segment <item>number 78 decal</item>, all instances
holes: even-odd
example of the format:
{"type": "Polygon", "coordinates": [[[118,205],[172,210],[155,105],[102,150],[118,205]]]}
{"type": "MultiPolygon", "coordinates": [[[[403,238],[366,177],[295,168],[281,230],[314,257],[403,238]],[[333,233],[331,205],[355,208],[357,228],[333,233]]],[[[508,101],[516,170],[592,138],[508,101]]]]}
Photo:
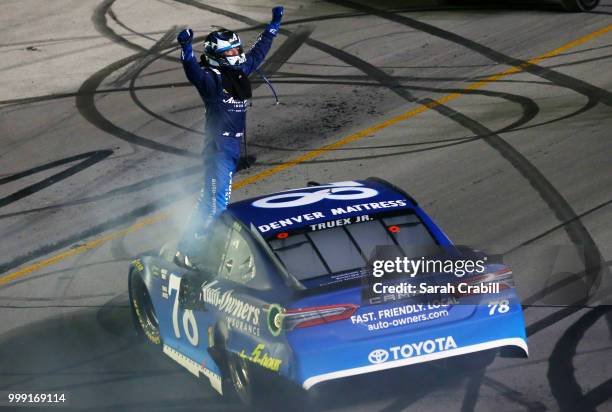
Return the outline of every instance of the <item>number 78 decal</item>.
{"type": "Polygon", "coordinates": [[[494,315],[496,312],[502,314],[507,313],[510,309],[509,302],[506,298],[502,300],[492,301],[488,304],[489,311],[489,315],[494,315]]]}
{"type": "MultiPolygon", "coordinates": [[[[172,320],[175,337],[179,339],[181,338],[181,333],[178,319],[179,303],[179,299],[181,278],[171,273],[169,280],[168,288],[170,296],[175,290],[174,302],[172,314],[172,320]]],[[[187,339],[192,346],[197,346],[199,341],[199,335],[196,320],[193,311],[189,309],[185,309],[183,313],[182,324],[187,339]]]]}

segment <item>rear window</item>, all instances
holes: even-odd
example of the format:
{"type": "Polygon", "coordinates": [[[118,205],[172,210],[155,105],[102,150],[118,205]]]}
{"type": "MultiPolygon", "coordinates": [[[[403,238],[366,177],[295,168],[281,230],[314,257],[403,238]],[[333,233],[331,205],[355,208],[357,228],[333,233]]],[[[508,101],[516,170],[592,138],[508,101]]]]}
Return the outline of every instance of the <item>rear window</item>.
{"type": "Polygon", "coordinates": [[[400,214],[369,216],[370,220],[337,226],[320,230],[312,230],[308,228],[292,231],[279,233],[267,239],[269,245],[291,275],[302,281],[324,276],[348,273],[362,274],[377,246],[397,246],[408,257],[416,257],[423,247],[436,245],[435,240],[421,220],[413,213],[404,212],[400,214]]]}

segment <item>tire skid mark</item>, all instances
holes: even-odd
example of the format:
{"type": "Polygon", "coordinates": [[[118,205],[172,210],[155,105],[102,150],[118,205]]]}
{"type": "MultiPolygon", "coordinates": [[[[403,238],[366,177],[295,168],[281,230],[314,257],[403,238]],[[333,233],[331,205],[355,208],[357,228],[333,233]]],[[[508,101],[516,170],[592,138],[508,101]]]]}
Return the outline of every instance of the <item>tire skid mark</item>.
{"type": "Polygon", "coordinates": [[[31,59],[25,62],[22,62],[0,68],[0,72],[4,72],[9,71],[16,69],[20,70],[24,70],[26,66],[28,66],[45,63],[49,64],[52,60],[60,59],[67,56],[73,56],[78,53],[91,50],[92,48],[97,47],[101,48],[109,45],[106,42],[93,45],[88,45],[84,47],[80,47],[76,49],[55,54],[38,59],[31,59]]]}
{"type": "MultiPolygon", "coordinates": [[[[61,93],[38,96],[0,101],[0,105],[24,105],[46,101],[49,101],[66,98],[72,98],[80,96],[78,90],[77,92],[61,93]]],[[[187,82],[177,82],[175,83],[167,83],[159,85],[147,85],[136,87],[139,90],[162,89],[176,87],[186,87],[191,85],[187,82]]],[[[87,92],[84,94],[107,94],[114,93],[129,92],[129,88],[125,87],[119,87],[117,88],[110,88],[98,89],[93,92],[87,92]]],[[[122,65],[118,70],[122,67],[137,59],[140,56],[131,56],[126,59],[134,59],[122,65]]]]}
{"type": "MultiPolygon", "coordinates": [[[[514,369],[543,363],[548,362],[548,358],[540,358],[536,359],[525,360],[524,362],[508,365],[496,367],[491,367],[488,372],[493,372],[508,371],[514,369]]],[[[590,355],[599,354],[603,352],[612,352],[612,346],[609,346],[596,349],[580,351],[576,353],[576,356],[585,356],[590,355]]]]}
{"type": "MultiPolygon", "coordinates": [[[[259,70],[270,75],[277,73],[280,69],[306,41],[314,30],[314,26],[305,26],[298,26],[280,46],[275,52],[267,58],[259,70]]],[[[258,83],[253,88],[259,87],[262,83],[258,83]]]]}
{"type": "Polygon", "coordinates": [[[83,117],[98,128],[114,136],[131,144],[142,146],[154,150],[181,156],[200,159],[200,155],[183,149],[157,142],[135,134],[119,127],[105,118],[95,105],[95,93],[105,78],[117,70],[135,61],[145,58],[152,52],[130,42],[110,29],[107,23],[106,15],[115,0],[104,0],[94,11],[92,19],[97,30],[105,36],[116,42],[139,52],[134,55],[119,60],[97,71],[84,82],[79,89],[76,96],[76,107],[83,117]]]}
{"type": "MultiPolygon", "coordinates": [[[[78,116],[78,113],[70,109],[61,114],[58,115],[48,121],[45,125],[30,133],[26,137],[22,137],[17,140],[9,139],[3,143],[2,153],[0,153],[0,158],[9,158],[13,152],[26,146],[33,143],[35,141],[42,138],[51,133],[55,133],[61,130],[63,126],[78,116]]],[[[12,111],[10,110],[4,110],[0,107],[0,112],[7,117],[12,111]]]]}
{"type": "MultiPolygon", "coordinates": [[[[147,65],[143,65],[140,69],[133,74],[128,87],[130,96],[135,105],[148,115],[162,122],[170,125],[182,130],[202,136],[204,135],[203,128],[195,129],[184,125],[169,119],[166,117],[148,108],[138,96],[136,90],[138,89],[135,83],[141,74],[143,70],[147,68],[153,61],[150,61],[147,65]]],[[[198,107],[201,111],[203,106],[201,102],[198,107]]],[[[190,83],[186,83],[186,87],[193,87],[190,83]]],[[[169,51],[168,53],[173,51],[169,51]]]]}
{"type": "Polygon", "coordinates": [[[396,399],[390,404],[380,410],[379,412],[399,412],[408,410],[409,407],[427,395],[432,392],[432,388],[428,388],[424,385],[416,385],[416,387],[413,386],[406,394],[401,396],[396,399]]]}
{"type": "Polygon", "coordinates": [[[112,83],[113,86],[117,87],[121,86],[131,79],[133,79],[136,74],[140,72],[152,62],[161,56],[161,51],[169,47],[171,47],[179,30],[177,26],[173,26],[165,32],[163,36],[157,41],[137,60],[133,62],[131,66],[115,79],[112,83]]]}
{"type": "MultiPolygon", "coordinates": [[[[464,115],[442,104],[435,104],[434,100],[428,98],[418,99],[412,96],[407,90],[407,88],[401,85],[398,80],[371,64],[347,52],[311,38],[307,38],[305,42],[310,46],[318,49],[358,69],[368,76],[389,89],[407,101],[427,106],[445,116],[474,132],[478,137],[489,137],[493,132],[464,115]]],[[[257,24],[257,21],[242,15],[200,3],[194,0],[174,0],[180,3],[189,4],[201,9],[223,15],[243,22],[247,24],[257,24]]],[[[291,32],[281,28],[280,32],[286,34],[291,32]]]]}
{"type": "MultiPolygon", "coordinates": [[[[58,304],[36,305],[14,305],[0,304],[0,308],[5,309],[33,309],[70,308],[103,308],[107,305],[103,304],[88,304],[90,305],[83,304],[79,305],[75,304],[58,304]]],[[[127,308],[131,307],[127,304],[123,305],[112,306],[115,307],[127,308]]]]}
{"type": "Polygon", "coordinates": [[[227,17],[242,22],[251,26],[259,27],[264,28],[265,24],[258,21],[250,18],[246,16],[213,6],[208,4],[204,4],[196,0],[173,0],[177,3],[180,3],[197,8],[227,17]]]}
{"type": "MultiPolygon", "coordinates": [[[[530,336],[546,328],[579,310],[581,307],[586,307],[587,299],[566,307],[562,314],[557,312],[535,322],[527,327],[527,335],[530,336]]],[[[565,226],[569,222],[563,222],[557,225],[509,250],[503,254],[511,253],[542,238],[547,235],[565,226]]],[[[550,286],[548,290],[553,292],[573,282],[578,278],[582,278],[586,275],[586,271],[582,271],[558,282],[550,286]]],[[[577,218],[581,218],[612,204],[612,200],[608,200],[581,213],[577,218]]],[[[531,306],[530,304],[546,296],[544,292],[538,292],[528,297],[524,301],[527,308],[531,306]]],[[[602,266],[608,269],[612,261],[602,262],[602,266]]],[[[608,312],[607,316],[609,327],[612,323],[612,318],[608,312]]]]}
{"type": "MultiPolygon", "coordinates": [[[[86,365],[90,363],[96,362],[109,357],[117,355],[117,354],[131,349],[131,345],[124,345],[115,349],[106,351],[102,353],[94,355],[87,359],[77,361],[46,371],[48,375],[60,374],[64,371],[86,365]]],[[[6,390],[12,387],[19,387],[24,384],[36,380],[40,374],[36,374],[31,377],[27,377],[16,382],[13,382],[9,384],[0,384],[0,390],[6,390]]],[[[65,388],[61,386],[60,390],[65,390],[65,388]]],[[[0,344],[0,349],[2,349],[2,344],[0,344]]]]}
{"type": "MultiPolygon", "coordinates": [[[[537,292],[523,299],[523,306],[528,307],[532,304],[545,297],[549,292],[553,292],[572,283],[577,279],[585,276],[585,271],[583,271],[561,280],[550,286],[545,290],[537,292]]],[[[564,227],[568,222],[562,222],[531,238],[503,253],[503,255],[507,255],[516,251],[564,227]]],[[[576,218],[580,219],[603,208],[612,204],[612,198],[595,206],[579,214],[576,218]]],[[[609,267],[612,262],[612,260],[607,261],[602,263],[603,266],[609,267]]],[[[537,329],[532,332],[536,333],[537,329]]]]}
{"type": "Polygon", "coordinates": [[[76,107],[83,117],[98,128],[116,137],[129,143],[149,148],[150,149],[167,153],[186,157],[199,159],[200,155],[186,150],[154,141],[131,132],[119,127],[107,119],[97,108],[95,102],[95,97],[96,91],[105,78],[115,71],[140,58],[146,52],[142,52],[117,61],[107,66],[96,72],[85,81],[78,90],[76,97],[76,107]]]}
{"type": "Polygon", "coordinates": [[[551,314],[544,318],[539,320],[532,323],[526,327],[526,333],[527,337],[533,336],[535,334],[541,331],[577,312],[581,309],[586,302],[585,300],[581,300],[572,304],[571,306],[567,306],[560,310],[551,314]]]}
{"type": "Polygon", "coordinates": [[[592,407],[596,407],[602,404],[610,399],[610,395],[612,392],[612,378],[606,381],[598,386],[592,389],[587,393],[583,397],[583,403],[592,407]]]}
{"type": "MultiPolygon", "coordinates": [[[[86,229],[80,232],[50,244],[45,245],[23,255],[14,258],[7,262],[0,265],[0,273],[13,269],[29,261],[49,254],[56,251],[69,247],[78,242],[105,232],[111,229],[122,227],[131,223],[138,218],[148,215],[169,205],[200,189],[197,181],[196,184],[187,185],[184,190],[167,193],[163,199],[154,201],[99,224],[86,229]]],[[[162,220],[166,215],[162,213],[143,220],[143,221],[90,243],[84,246],[79,246],[54,257],[54,260],[59,261],[68,256],[76,255],[84,250],[89,250],[94,248],[99,244],[106,242],[111,239],[126,235],[128,233],[155,222],[162,220]]],[[[12,281],[11,276],[0,278],[0,286],[5,283],[12,281]]],[[[38,269],[38,265],[34,265],[27,270],[31,272],[38,269]]]]}
{"type": "Polygon", "coordinates": [[[484,376],[485,370],[483,370],[475,373],[471,374],[468,378],[463,401],[461,407],[461,412],[469,412],[474,411],[476,405],[479,397],[479,393],[480,389],[484,376]]]}
{"type": "MultiPolygon", "coordinates": [[[[473,139],[474,135],[469,137],[464,137],[430,140],[401,144],[394,144],[371,146],[360,145],[355,147],[345,148],[347,147],[341,147],[333,149],[334,152],[355,151],[364,150],[387,149],[391,148],[408,147],[421,146],[435,144],[441,144],[451,142],[461,141],[473,139]]],[[[310,149],[293,148],[277,147],[263,144],[249,143],[249,146],[257,147],[263,149],[271,151],[294,152],[308,152],[310,149]]]]}
{"type": "Polygon", "coordinates": [[[565,67],[574,66],[582,64],[596,62],[606,60],[612,58],[612,54],[590,58],[588,58],[581,60],[572,62],[562,63],[554,65],[546,66],[549,68],[558,68],[565,67]]]}
{"type": "MultiPolygon", "coordinates": [[[[424,90],[434,92],[441,92],[448,91],[452,93],[473,94],[496,97],[506,98],[507,100],[514,101],[522,105],[528,111],[522,114],[520,119],[511,124],[494,132],[499,133],[504,133],[529,129],[551,124],[577,116],[595,107],[599,103],[593,98],[589,99],[585,105],[575,111],[562,116],[541,122],[535,123],[528,125],[522,125],[531,120],[526,119],[535,114],[534,110],[539,110],[539,106],[530,98],[523,96],[481,89],[457,89],[439,88],[410,85],[403,85],[406,89],[415,90],[424,90]]],[[[374,87],[385,87],[376,83],[348,81],[312,81],[282,80],[274,79],[275,84],[301,84],[348,85],[374,87]]],[[[307,149],[299,149],[283,148],[261,145],[262,148],[267,148],[271,150],[290,151],[307,151],[307,149]]],[[[339,148],[333,150],[353,150],[356,148],[339,148]]],[[[398,147],[416,145],[411,143],[403,145],[395,145],[398,147]]],[[[250,143],[251,146],[259,146],[255,143],[250,143]]],[[[376,146],[382,148],[392,146],[376,146]]],[[[475,136],[465,137],[468,139],[475,136]]]]}
{"type": "MultiPolygon", "coordinates": [[[[584,278],[586,272],[583,271],[575,273],[550,285],[547,285],[546,288],[539,291],[522,300],[522,305],[524,311],[530,307],[540,307],[539,305],[535,305],[534,303],[544,298],[550,294],[570,285],[576,281],[584,278]]],[[[602,264],[609,267],[612,261],[607,261],[602,264]]],[[[589,307],[586,303],[578,306],[580,308],[589,307]]],[[[563,305],[563,307],[571,307],[575,305],[563,305]]],[[[532,333],[537,332],[534,329],[532,333]]]]}
{"type": "MultiPolygon", "coordinates": [[[[550,120],[523,126],[528,122],[532,120],[539,112],[539,107],[535,101],[525,96],[480,89],[475,90],[457,89],[439,88],[408,85],[404,85],[405,89],[416,90],[421,90],[435,92],[445,92],[467,94],[474,94],[495,97],[499,97],[514,102],[519,103],[525,110],[519,119],[509,125],[495,131],[497,134],[529,129],[551,124],[574,117],[587,111],[596,106],[598,102],[593,99],[589,99],[587,103],[579,109],[571,113],[550,120]]],[[[380,86],[375,84],[354,82],[318,82],[321,84],[336,84],[349,85],[372,86],[380,86]]],[[[312,84],[316,82],[303,82],[275,80],[275,83],[287,83],[312,84]]],[[[352,150],[350,149],[338,149],[341,150],[352,150]]]]}
{"type": "MultiPolygon", "coordinates": [[[[590,291],[594,285],[599,286],[602,257],[596,244],[569,204],[556,189],[534,165],[511,145],[485,126],[447,106],[435,104],[434,100],[426,98],[422,99],[414,98],[398,81],[381,70],[355,56],[313,39],[308,39],[307,44],[317,48],[357,68],[376,80],[407,101],[417,103],[429,107],[439,113],[455,121],[480,137],[514,167],[532,186],[561,222],[571,222],[563,226],[573,243],[585,245],[585,265],[589,280],[587,285],[590,291]]],[[[208,6],[199,5],[198,7],[210,10],[208,6]]],[[[176,0],[182,2],[193,2],[189,0],[176,0]]],[[[560,310],[557,314],[562,314],[567,310],[560,310]]],[[[517,61],[519,66],[525,62],[517,61]]]]}
{"type": "MultiPolygon", "coordinates": [[[[122,82],[128,77],[132,79],[129,88],[130,94],[137,106],[152,116],[160,120],[186,130],[201,134],[202,132],[184,126],[164,118],[150,110],[140,101],[133,90],[136,77],[150,64],[158,58],[166,57],[166,53],[159,55],[160,48],[153,45],[154,51],[144,51],[135,56],[132,56],[114,63],[99,71],[84,82],[76,96],[79,112],[89,121],[97,127],[123,140],[155,150],[186,157],[199,159],[201,155],[169,145],[160,143],[132,133],[116,125],[104,117],[95,106],[94,94],[104,79],[109,76],[112,72],[133,61],[142,59],[142,64],[135,65],[135,70],[129,72],[127,76],[122,78],[122,82]]],[[[290,37],[291,41],[285,48],[281,47],[271,56],[279,67],[294,53],[308,36],[311,30],[307,27],[300,30],[297,35],[290,37]]],[[[106,18],[104,14],[115,0],[107,0],[98,7],[93,19],[98,22],[98,29],[106,33],[115,33],[106,26],[106,18]]],[[[162,39],[166,43],[170,36],[166,35],[162,39]]]]}
{"type": "Polygon", "coordinates": [[[173,181],[178,179],[187,177],[201,172],[201,165],[189,167],[179,171],[171,172],[158,176],[142,180],[136,183],[113,189],[105,193],[84,198],[53,205],[37,208],[30,209],[12,213],[0,214],[0,220],[7,218],[33,213],[61,208],[88,203],[93,202],[131,193],[149,188],[153,186],[173,181]]]}
{"type": "MultiPolygon", "coordinates": [[[[83,83],[76,95],[76,106],[80,113],[89,121],[103,130],[132,143],[158,150],[200,159],[199,155],[170,146],[151,141],[119,128],[105,118],[95,107],[94,94],[100,84],[111,73],[138,59],[148,52],[144,51],[117,61],[95,73],[83,83]]],[[[6,263],[0,265],[0,273],[7,271],[29,261],[66,247],[84,238],[88,238],[128,223],[139,217],[147,215],[168,205],[186,194],[178,193],[167,195],[165,199],[174,199],[152,202],[115,218],[52,244],[46,245],[26,254],[17,257],[6,263]]],[[[198,184],[194,184],[186,190],[189,192],[197,190],[198,184]]],[[[110,6],[115,0],[106,0],[101,6],[110,6]]],[[[4,283],[11,279],[3,278],[4,283]]]]}
{"type": "MultiPolygon", "coordinates": [[[[484,140],[514,167],[532,186],[561,222],[568,222],[564,228],[572,242],[584,247],[585,283],[588,291],[592,293],[600,286],[602,271],[608,272],[608,268],[602,265],[603,259],[597,245],[568,202],[533,164],[516,149],[499,136],[492,133],[487,134],[487,128],[464,116],[464,125],[482,136],[487,136],[484,140]]],[[[523,67],[525,71],[545,78],[558,85],[565,86],[591,98],[595,97],[604,104],[612,106],[612,94],[581,81],[541,67],[524,67],[526,63],[510,57],[449,32],[411,19],[380,11],[345,0],[327,0],[333,3],[352,7],[364,11],[371,10],[372,13],[396,22],[402,22],[414,28],[421,29],[425,32],[465,45],[500,62],[515,66],[523,67]]],[[[577,399],[581,399],[582,394],[574,376],[570,358],[570,367],[562,373],[549,373],[548,380],[562,410],[568,399],[575,403],[577,399]],[[568,380],[563,379],[566,374],[568,380]]],[[[528,327],[528,335],[553,324],[578,310],[572,307],[563,309],[548,317],[528,327]]],[[[557,347],[568,346],[563,342],[569,338],[565,335],[557,342],[557,347]]],[[[552,368],[556,358],[552,355],[548,364],[552,368]]]]}
{"type": "Polygon", "coordinates": [[[92,16],[92,21],[96,30],[103,36],[116,43],[135,51],[140,52],[146,51],[146,49],[134,43],[130,42],[118,34],[108,26],[106,15],[115,1],[116,0],[104,0],[96,7],[92,16]]]}
{"type": "MultiPolygon", "coordinates": [[[[572,242],[584,248],[585,282],[587,289],[592,293],[599,287],[603,270],[608,276],[609,272],[607,266],[602,266],[603,258],[596,243],[569,203],[534,165],[516,149],[499,136],[494,134],[485,127],[468,119],[463,119],[471,122],[471,126],[477,135],[486,136],[484,140],[514,167],[530,184],[553,212],[559,221],[567,223],[563,226],[572,242]]],[[[389,20],[394,21],[467,47],[495,61],[513,66],[519,66],[525,71],[542,77],[556,84],[576,91],[600,102],[608,104],[606,98],[610,98],[609,102],[612,106],[612,94],[581,81],[544,68],[540,66],[532,66],[523,61],[508,56],[453,33],[410,18],[366,6],[347,0],[325,0],[331,3],[370,13],[389,20]]],[[[547,327],[561,319],[553,314],[549,317],[549,321],[542,321],[536,322],[539,327],[532,330],[541,330],[542,326],[547,327]]],[[[556,313],[566,313],[564,310],[556,313]]]]}
{"type": "Polygon", "coordinates": [[[604,383],[604,387],[605,389],[605,385],[604,383]]]}
{"type": "MultiPolygon", "coordinates": [[[[575,220],[576,215],[572,208],[540,172],[527,159],[501,138],[485,127],[446,106],[434,106],[433,109],[442,114],[451,118],[471,130],[478,136],[486,136],[485,141],[495,149],[515,167],[527,179],[562,222],[566,221],[571,222],[565,228],[573,242],[584,245],[587,252],[586,260],[587,272],[591,277],[595,277],[590,286],[594,285],[598,280],[601,259],[601,255],[590,235],[579,219],[575,220]]],[[[357,68],[387,87],[408,101],[424,104],[431,104],[434,100],[428,99],[416,99],[401,86],[399,82],[374,66],[341,50],[309,38],[306,43],[328,53],[337,58],[357,68]]],[[[200,3],[193,0],[176,0],[177,2],[191,5],[209,11],[224,15],[255,26],[258,22],[245,16],[200,3]]],[[[341,0],[333,0],[332,2],[347,3],[358,8],[363,6],[341,0]]],[[[418,24],[417,28],[424,25],[426,29],[433,30],[435,27],[424,24],[418,24]]],[[[377,10],[366,7],[365,12],[378,12],[377,10]]],[[[115,0],[108,0],[104,3],[111,3],[115,0]]],[[[461,36],[453,34],[453,38],[461,36]]],[[[389,17],[385,12],[384,17],[389,17]]],[[[411,23],[414,19],[408,19],[411,23]]],[[[520,64],[525,62],[516,61],[520,64]]],[[[391,17],[396,16],[389,13],[391,17]]]]}
{"type": "MultiPolygon", "coordinates": [[[[43,39],[35,39],[26,41],[6,43],[1,43],[0,48],[12,47],[19,46],[36,44],[34,45],[65,42],[73,42],[94,39],[99,39],[100,35],[88,35],[84,36],[75,36],[59,38],[43,39]]],[[[283,25],[289,25],[312,22],[334,19],[350,18],[362,15],[365,13],[354,12],[350,13],[339,13],[331,15],[304,18],[284,21],[283,25]]],[[[164,34],[164,31],[137,32],[130,28],[120,21],[109,5],[108,10],[108,14],[118,25],[131,32],[133,34],[127,34],[122,36],[136,36],[149,39],[150,40],[156,40],[148,35],[164,34]]],[[[397,11],[409,11],[413,9],[400,9],[397,11]]],[[[139,47],[139,46],[132,43],[132,46],[139,47]]],[[[244,30],[242,28],[235,31],[238,31],[244,30]]],[[[261,23],[260,27],[264,27],[261,23]]],[[[107,24],[105,22],[101,24],[107,24]]]]}
{"type": "Polygon", "coordinates": [[[20,297],[18,296],[0,297],[0,301],[31,302],[51,302],[59,300],[72,301],[95,298],[115,296],[115,293],[99,293],[97,294],[83,294],[74,296],[54,297],[20,297]]]}
{"type": "MultiPolygon", "coordinates": [[[[0,108],[0,110],[4,109],[9,106],[24,105],[67,98],[73,98],[79,96],[79,92],[59,93],[23,98],[11,99],[0,101],[0,105],[7,105],[4,107],[0,108]]],[[[171,83],[167,83],[152,85],[135,86],[135,90],[153,90],[180,87],[193,87],[189,82],[173,82],[171,83]]],[[[92,92],[88,92],[85,94],[106,94],[126,92],[131,90],[127,87],[119,87],[117,88],[100,88],[92,92]]],[[[254,83],[262,83],[258,80],[255,80],[254,83]]],[[[135,55],[128,58],[136,59],[135,55]]],[[[124,64],[125,67],[129,62],[124,64]]],[[[143,77],[148,75],[146,73],[143,77]]]]}
{"type": "Polygon", "coordinates": [[[494,133],[498,134],[510,131],[518,130],[520,126],[524,125],[534,119],[540,111],[540,108],[534,100],[528,97],[505,92],[485,90],[481,89],[477,90],[466,90],[451,88],[436,88],[410,85],[403,87],[413,90],[418,90],[445,93],[457,93],[481,95],[484,96],[501,98],[511,102],[516,103],[522,107],[522,116],[510,124],[502,128],[495,131],[494,133]]]}
{"type": "Polygon", "coordinates": [[[556,400],[561,411],[574,411],[578,410],[586,412],[595,411],[597,406],[602,402],[610,398],[612,387],[609,380],[594,390],[595,395],[584,394],[574,375],[573,360],[576,354],[577,347],[586,332],[599,318],[612,312],[612,306],[600,306],[590,310],[567,329],[556,344],[550,356],[547,376],[550,383],[552,393],[556,400]]]}
{"type": "MultiPolygon", "coordinates": [[[[468,138],[448,139],[451,140],[456,140],[455,142],[418,149],[375,155],[356,156],[339,158],[333,158],[313,160],[305,160],[299,163],[301,164],[306,165],[318,164],[335,163],[351,161],[366,160],[379,159],[400,156],[410,154],[426,152],[460,145],[476,141],[483,139],[483,137],[472,137],[468,138]]],[[[279,166],[285,163],[281,161],[279,162],[258,162],[257,164],[261,166],[279,166]]]]}
{"type": "MultiPolygon", "coordinates": [[[[411,84],[402,86],[412,90],[422,90],[434,92],[443,92],[447,91],[452,93],[471,94],[478,94],[488,96],[497,96],[523,105],[527,112],[523,114],[519,120],[512,124],[496,131],[498,133],[510,132],[524,130],[551,124],[571,118],[579,115],[594,108],[599,102],[594,98],[589,98],[586,104],[582,107],[575,111],[553,119],[524,126],[525,122],[524,118],[534,115],[534,110],[539,111],[539,106],[531,99],[525,96],[487,90],[479,89],[454,89],[417,86],[411,84]]],[[[343,81],[298,81],[276,80],[275,78],[275,83],[300,84],[332,84],[380,87],[381,85],[372,83],[343,81]]],[[[506,80],[496,80],[503,83],[506,80]]],[[[338,149],[341,150],[351,150],[349,149],[338,149]]]]}
{"type": "Polygon", "coordinates": [[[581,80],[533,63],[527,62],[502,53],[477,42],[443,29],[409,17],[375,8],[348,0],[324,0],[327,2],[374,15],[404,25],[469,49],[495,62],[513,67],[521,67],[523,71],[550,81],[558,85],[589,97],[595,97],[600,102],[608,106],[612,106],[612,93],[581,80]]]}
{"type": "MultiPolygon", "coordinates": [[[[262,71],[272,75],[300,48],[314,28],[306,26],[299,26],[295,33],[290,34],[287,39],[281,45],[265,62],[271,61],[271,65],[264,64],[261,68],[262,71]]],[[[132,74],[129,88],[129,92],[132,99],[137,106],[146,113],[155,118],[165,123],[186,131],[198,134],[203,135],[203,130],[199,130],[183,125],[157,113],[150,109],[141,101],[136,92],[137,88],[135,83],[141,74],[155,59],[153,59],[146,64],[142,66],[132,74]]],[[[253,85],[252,89],[254,90],[264,83],[258,82],[253,85]]],[[[172,49],[164,54],[172,52],[172,49]]],[[[186,86],[192,86],[189,82],[186,86]]]]}
{"type": "MultiPolygon", "coordinates": [[[[128,31],[134,35],[147,39],[151,41],[156,41],[156,39],[150,36],[145,33],[141,33],[136,31],[132,29],[126,25],[119,19],[111,7],[108,10],[108,14],[115,23],[121,27],[128,31]]],[[[165,32],[159,32],[162,34],[165,32]]]]}
{"type": "MultiPolygon", "coordinates": [[[[299,78],[294,80],[309,79],[315,79],[336,80],[334,79],[347,80],[365,81],[369,78],[367,75],[353,74],[344,74],[340,75],[328,74],[319,74],[288,72],[280,72],[275,79],[275,81],[282,79],[299,78]]],[[[489,76],[459,77],[452,76],[438,77],[426,77],[410,75],[400,75],[393,75],[393,78],[399,81],[423,82],[427,81],[436,82],[448,82],[452,81],[459,82],[466,82],[470,83],[476,81],[485,79],[489,76]]],[[[384,66],[376,66],[380,69],[384,69],[384,66]]]]}
{"type": "Polygon", "coordinates": [[[17,279],[9,283],[4,284],[0,283],[0,289],[7,289],[22,283],[33,281],[39,279],[44,278],[55,275],[74,272],[82,269],[94,267],[99,265],[103,265],[115,263],[119,261],[111,260],[104,260],[86,264],[82,264],[78,267],[72,266],[67,268],[59,269],[28,277],[17,279]]]}
{"type": "MultiPolygon", "coordinates": [[[[140,53],[150,50],[128,40],[123,36],[118,34],[108,26],[107,14],[114,16],[113,20],[117,21],[120,26],[124,27],[124,25],[118,21],[111,9],[116,0],[104,0],[95,8],[91,19],[94,25],[94,28],[103,36],[115,43],[123,46],[140,53]]],[[[139,37],[148,37],[145,35],[131,30],[131,32],[139,35],[139,37]]],[[[173,61],[179,61],[175,58],[163,57],[166,59],[173,61]]],[[[168,32],[160,32],[164,34],[168,32]]]]}
{"type": "Polygon", "coordinates": [[[29,196],[47,188],[52,185],[68,178],[100,162],[113,154],[113,150],[98,150],[77,155],[54,161],[47,164],[35,167],[0,179],[0,185],[15,181],[28,176],[66,164],[79,160],[84,159],[83,161],[51,176],[0,199],[0,208],[29,196]]]}
{"type": "Polygon", "coordinates": [[[524,398],[524,395],[501,382],[487,376],[483,376],[482,384],[494,389],[502,394],[507,398],[527,408],[528,411],[543,411],[547,410],[545,405],[538,401],[532,401],[524,398]]]}
{"type": "MultiPolygon", "coordinates": [[[[303,77],[327,79],[335,78],[344,79],[365,80],[368,76],[356,75],[346,75],[340,76],[285,73],[276,72],[277,76],[282,76],[283,78],[275,77],[274,83],[299,84],[330,84],[347,85],[370,86],[380,86],[372,82],[367,82],[335,80],[315,80],[285,79],[288,77],[303,77]]],[[[77,96],[78,92],[70,92],[68,93],[53,93],[46,95],[0,100],[0,105],[8,106],[23,105],[66,98],[72,98],[77,96]]],[[[435,77],[393,76],[399,80],[420,82],[429,81],[454,81],[467,82],[486,79],[486,76],[477,76],[473,78],[455,77],[435,77]]],[[[135,86],[133,90],[141,90],[160,89],[178,87],[191,87],[190,82],[175,82],[152,85],[135,86]]],[[[527,80],[498,79],[490,82],[550,85],[553,83],[527,80]]],[[[95,94],[126,92],[131,90],[127,87],[97,89],[95,94]]],[[[178,70],[174,68],[172,69],[165,69],[140,75],[140,78],[170,71],[178,70]]],[[[590,59],[573,62],[571,64],[581,64],[588,63],[590,59]]],[[[262,81],[253,79],[254,87],[259,87],[262,81]]],[[[594,105],[599,102],[594,98],[589,98],[589,101],[594,105]]],[[[391,66],[379,66],[380,69],[391,68],[391,66]]],[[[295,65],[299,65],[304,63],[291,63],[295,65]]],[[[461,89],[463,93],[466,89],[461,89]]],[[[543,125],[549,123],[540,123],[543,125]]]]}

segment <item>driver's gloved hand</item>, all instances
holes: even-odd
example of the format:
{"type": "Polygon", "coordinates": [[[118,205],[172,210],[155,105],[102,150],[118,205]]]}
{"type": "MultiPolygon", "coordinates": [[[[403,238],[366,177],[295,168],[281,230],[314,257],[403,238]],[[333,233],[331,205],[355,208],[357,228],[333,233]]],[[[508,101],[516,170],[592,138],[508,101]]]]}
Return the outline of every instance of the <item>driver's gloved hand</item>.
{"type": "Polygon", "coordinates": [[[181,45],[182,51],[182,55],[183,59],[192,55],[193,54],[192,47],[192,42],[194,34],[193,30],[189,28],[183,30],[178,34],[177,39],[178,43],[181,45]]]}
{"type": "Polygon", "coordinates": [[[266,30],[271,34],[275,36],[277,35],[280,28],[282,17],[283,17],[284,9],[282,6],[277,6],[272,9],[272,20],[267,26],[266,30]]]}

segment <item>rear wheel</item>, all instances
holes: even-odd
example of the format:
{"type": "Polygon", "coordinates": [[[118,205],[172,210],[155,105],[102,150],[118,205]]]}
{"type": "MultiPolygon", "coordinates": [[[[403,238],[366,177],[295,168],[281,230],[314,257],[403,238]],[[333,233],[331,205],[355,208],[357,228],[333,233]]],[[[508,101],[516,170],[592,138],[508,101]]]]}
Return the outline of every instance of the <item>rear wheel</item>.
{"type": "Polygon", "coordinates": [[[158,319],[155,312],[149,292],[142,278],[135,272],[131,272],[130,277],[130,292],[132,308],[132,312],[135,318],[135,322],[139,330],[150,343],[157,345],[161,344],[158,319]]]}
{"type": "Polygon", "coordinates": [[[249,364],[247,360],[236,355],[232,354],[228,356],[227,364],[229,376],[232,386],[234,392],[243,404],[248,405],[254,405],[256,392],[254,389],[255,383],[254,369],[249,364]]]}
{"type": "Polygon", "coordinates": [[[227,367],[227,387],[223,388],[224,397],[228,396],[230,400],[234,397],[245,405],[256,411],[274,411],[287,409],[286,405],[292,405],[290,409],[295,412],[311,411],[310,400],[307,393],[301,388],[275,373],[251,363],[247,360],[235,354],[228,354],[226,363],[227,367]]]}
{"type": "Polygon", "coordinates": [[[598,5],[600,0],[561,0],[561,2],[566,11],[573,12],[580,12],[593,10],[598,5]]]}

